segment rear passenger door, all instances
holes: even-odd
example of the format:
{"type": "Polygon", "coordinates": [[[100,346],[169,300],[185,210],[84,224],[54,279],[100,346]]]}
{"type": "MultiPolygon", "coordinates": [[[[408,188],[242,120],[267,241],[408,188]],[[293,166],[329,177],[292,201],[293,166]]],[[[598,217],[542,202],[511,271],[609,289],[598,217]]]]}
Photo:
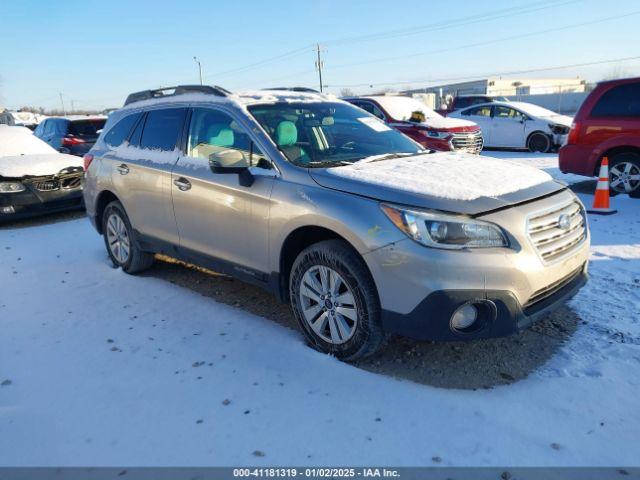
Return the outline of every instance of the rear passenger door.
{"type": "MultiPolygon", "coordinates": [[[[178,244],[177,230],[171,202],[171,171],[180,154],[177,145],[181,139],[187,108],[163,108],[150,111],[140,118],[130,137],[128,144],[123,144],[104,156],[112,166],[111,178],[118,197],[122,202],[134,228],[150,241],[158,241],[162,244],[178,244]]],[[[105,138],[105,143],[109,141],[109,131],[105,138]]]]}
{"type": "Polygon", "coordinates": [[[242,123],[242,119],[233,117],[231,112],[212,108],[194,108],[191,113],[190,122],[185,144],[185,155],[179,159],[173,170],[171,187],[174,210],[180,238],[181,253],[194,262],[250,279],[265,281],[265,273],[269,271],[268,262],[268,227],[272,188],[276,171],[269,160],[263,155],[259,146],[242,123]],[[213,168],[216,164],[228,167],[252,167],[255,179],[251,186],[241,186],[238,173],[215,173],[213,168]]]}

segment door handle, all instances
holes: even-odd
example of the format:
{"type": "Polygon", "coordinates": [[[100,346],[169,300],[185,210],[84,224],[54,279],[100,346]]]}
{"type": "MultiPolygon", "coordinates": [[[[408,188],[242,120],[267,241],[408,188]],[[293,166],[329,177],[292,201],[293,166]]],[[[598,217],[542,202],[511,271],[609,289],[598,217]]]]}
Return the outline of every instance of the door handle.
{"type": "Polygon", "coordinates": [[[129,168],[126,164],[122,164],[116,167],[116,168],[121,175],[125,175],[129,173],[130,169],[129,168]]]}
{"type": "Polygon", "coordinates": [[[191,189],[191,183],[186,179],[182,177],[178,178],[173,181],[174,185],[178,187],[179,190],[184,191],[191,189]]]}

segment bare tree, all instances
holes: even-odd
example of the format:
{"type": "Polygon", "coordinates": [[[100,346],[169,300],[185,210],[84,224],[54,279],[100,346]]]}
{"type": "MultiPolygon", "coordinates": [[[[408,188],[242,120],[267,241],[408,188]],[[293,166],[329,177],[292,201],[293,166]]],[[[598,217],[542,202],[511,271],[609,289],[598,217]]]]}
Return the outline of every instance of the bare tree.
{"type": "Polygon", "coordinates": [[[632,73],[627,69],[619,66],[615,66],[610,69],[609,72],[602,77],[602,81],[610,80],[614,80],[622,78],[631,77],[632,73]]]}
{"type": "Polygon", "coordinates": [[[342,88],[340,91],[340,96],[343,97],[348,97],[355,96],[355,92],[349,88],[342,88]]]}

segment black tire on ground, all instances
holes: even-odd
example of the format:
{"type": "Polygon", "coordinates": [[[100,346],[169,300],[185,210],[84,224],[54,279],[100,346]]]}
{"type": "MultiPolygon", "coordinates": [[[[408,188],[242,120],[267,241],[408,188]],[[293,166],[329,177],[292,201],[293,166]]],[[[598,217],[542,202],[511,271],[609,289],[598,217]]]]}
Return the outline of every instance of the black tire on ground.
{"type": "Polygon", "coordinates": [[[142,251],[139,247],[132,227],[122,204],[118,201],[112,201],[106,207],[102,216],[102,228],[105,245],[108,254],[115,268],[121,267],[126,273],[133,274],[140,272],[149,268],[154,263],[154,257],[152,253],[142,251]],[[128,239],[129,248],[128,255],[124,258],[118,258],[114,251],[114,247],[110,246],[109,236],[109,232],[113,232],[113,225],[109,225],[109,220],[121,220],[124,226],[122,236],[128,239]]]}
{"type": "Polygon", "coordinates": [[[527,148],[532,152],[538,152],[545,153],[550,151],[552,146],[552,141],[550,137],[546,134],[542,132],[533,132],[527,140],[527,148]]]}
{"type": "Polygon", "coordinates": [[[609,160],[609,176],[610,194],[613,196],[623,193],[627,193],[631,198],[640,198],[640,180],[628,180],[628,184],[631,190],[626,190],[624,184],[617,182],[620,176],[631,176],[636,179],[640,174],[640,154],[635,152],[623,152],[613,155],[609,160]]]}
{"type": "MultiPolygon", "coordinates": [[[[381,309],[377,290],[372,277],[360,255],[343,240],[326,240],[308,247],[299,254],[292,267],[289,285],[293,313],[311,346],[319,351],[331,354],[342,360],[353,361],[376,353],[384,343],[385,338],[380,319],[381,309]],[[338,274],[342,282],[341,291],[351,293],[353,300],[351,304],[357,314],[357,320],[351,327],[356,326],[348,340],[337,344],[322,338],[306,319],[303,311],[306,301],[301,294],[301,289],[308,287],[306,274],[320,267],[326,267],[338,274]]],[[[335,310],[327,310],[323,301],[312,305],[324,309],[328,315],[335,310]]],[[[326,327],[328,331],[332,319],[327,316],[326,327]]],[[[336,316],[340,307],[335,307],[336,316]]],[[[334,293],[333,301],[337,298],[334,293]]],[[[310,307],[306,305],[307,312],[310,307]]]]}

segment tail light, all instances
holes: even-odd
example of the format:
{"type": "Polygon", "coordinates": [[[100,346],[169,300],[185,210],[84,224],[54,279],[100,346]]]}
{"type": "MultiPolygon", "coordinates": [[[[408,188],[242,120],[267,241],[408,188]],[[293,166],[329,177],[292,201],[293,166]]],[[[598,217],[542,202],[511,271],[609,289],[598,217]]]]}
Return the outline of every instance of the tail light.
{"type": "Polygon", "coordinates": [[[569,132],[567,139],[567,144],[577,144],[579,140],[580,125],[579,123],[574,121],[571,126],[569,132]]]}
{"type": "Polygon", "coordinates": [[[94,156],[90,154],[86,154],[83,156],[84,166],[84,170],[87,171],[90,165],[94,158],[94,156]]]}
{"type": "Polygon", "coordinates": [[[72,135],[67,135],[67,136],[63,138],[62,143],[63,146],[72,146],[74,145],[86,143],[86,141],[80,138],[76,137],[72,135]]]}

